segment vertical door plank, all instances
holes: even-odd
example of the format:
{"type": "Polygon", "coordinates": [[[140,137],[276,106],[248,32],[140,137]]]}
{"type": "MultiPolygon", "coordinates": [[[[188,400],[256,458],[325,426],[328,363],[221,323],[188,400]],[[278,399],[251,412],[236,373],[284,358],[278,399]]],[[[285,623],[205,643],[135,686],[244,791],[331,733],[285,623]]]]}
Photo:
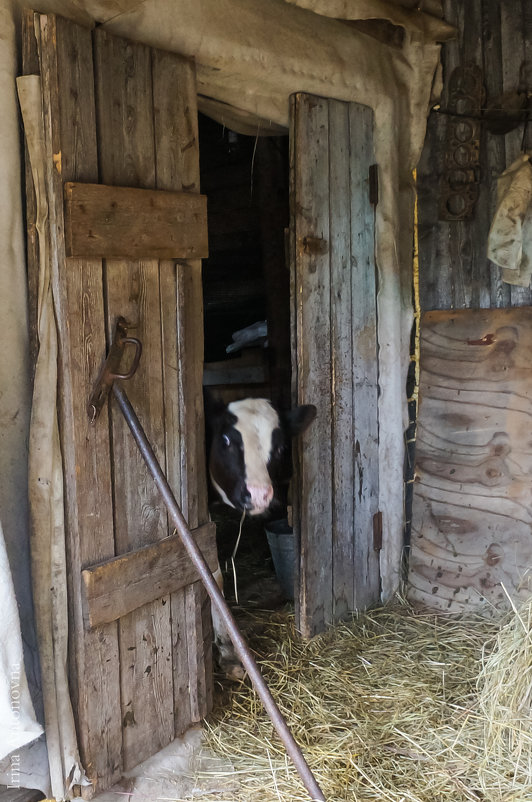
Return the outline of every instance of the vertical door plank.
{"type": "MultiPolygon", "coordinates": [[[[178,499],[190,526],[194,527],[208,520],[203,430],[202,385],[203,350],[203,305],[200,260],[187,262],[161,262],[161,311],[164,357],[163,363],[165,395],[166,431],[174,434],[167,436],[166,449],[170,484],[179,491],[178,499]]],[[[193,63],[176,55],[154,50],[152,63],[155,130],[156,184],[158,189],[199,192],[199,148],[195,70],[193,63]]],[[[212,641],[210,616],[200,616],[207,598],[201,582],[171,596],[172,634],[174,645],[174,704],[176,732],[181,732],[192,723],[205,716],[212,706],[212,641]]]]}
{"type": "MultiPolygon", "coordinates": [[[[180,408],[182,416],[182,464],[186,466],[186,478],[183,488],[183,508],[192,528],[208,520],[205,463],[202,386],[203,356],[203,298],[201,276],[201,261],[196,261],[177,265],[178,311],[178,364],[180,408]]],[[[208,713],[212,705],[212,686],[210,644],[207,651],[207,661],[202,664],[195,654],[196,649],[204,649],[205,642],[212,639],[209,620],[204,616],[200,618],[194,611],[203,608],[207,602],[203,585],[199,582],[191,585],[186,589],[187,639],[189,646],[189,670],[192,683],[197,683],[197,692],[191,696],[191,721],[197,721],[208,713]]],[[[176,697],[176,715],[179,702],[176,697]]]]}
{"type": "MultiPolygon", "coordinates": [[[[101,179],[103,183],[155,188],[155,170],[151,62],[150,48],[110,36],[99,28],[94,34],[99,148],[101,179]]],[[[125,616],[119,621],[120,641],[124,769],[129,769],[171,741],[174,736],[171,622],[169,597],[164,597],[125,616]]],[[[118,315],[124,315],[143,343],[144,351],[136,376],[128,383],[127,391],[164,471],[166,466],[164,424],[163,373],[162,365],[159,268],[158,261],[130,262],[110,259],[106,266],[108,329],[110,333],[118,315]]],[[[162,538],[168,534],[167,517],[154,485],[120,412],[111,406],[116,541],[119,554],[162,538]]]]}
{"type": "MultiPolygon", "coordinates": [[[[299,372],[297,326],[298,319],[297,315],[298,303],[297,299],[296,258],[296,167],[298,151],[296,144],[296,125],[299,96],[293,93],[290,97],[289,160],[289,189],[290,223],[288,229],[285,233],[287,244],[290,273],[290,340],[291,382],[290,389],[292,406],[298,403],[299,372]]],[[[296,555],[301,555],[301,529],[300,525],[301,509],[300,501],[302,492],[301,488],[300,451],[301,446],[300,438],[296,438],[292,445],[293,465],[293,476],[291,481],[292,511],[292,523],[294,532],[296,555]]],[[[299,601],[301,597],[301,559],[297,558],[295,566],[294,575],[294,597],[298,602],[295,607],[296,627],[300,628],[301,611],[299,601]]]]}
{"type": "MultiPolygon", "coordinates": [[[[501,4],[492,1],[485,2],[482,9],[483,23],[482,31],[483,39],[482,57],[483,75],[487,97],[490,101],[502,94],[502,50],[501,27],[501,4]]],[[[505,151],[504,138],[499,135],[495,136],[484,130],[482,135],[486,142],[484,155],[485,161],[481,166],[481,181],[486,185],[487,199],[486,208],[487,224],[490,225],[497,205],[497,186],[496,177],[505,169],[505,151]]],[[[510,301],[510,286],[502,281],[500,268],[487,261],[488,269],[488,278],[491,283],[490,307],[507,307],[510,301]]],[[[476,225],[480,219],[476,214],[476,225]]]]}
{"type": "Polygon", "coordinates": [[[103,183],[151,189],[155,188],[155,174],[151,64],[151,55],[148,47],[109,35],[101,28],[94,30],[96,83],[97,91],[97,119],[99,148],[100,178],[103,183]]]}
{"type": "Polygon", "coordinates": [[[330,224],[331,322],[331,329],[332,437],[331,446],[333,507],[332,512],[332,548],[333,612],[335,617],[341,617],[353,608],[354,594],[353,551],[354,489],[353,456],[353,355],[351,270],[351,218],[349,105],[329,100],[330,224]]]}
{"type": "Polygon", "coordinates": [[[113,623],[88,633],[84,632],[81,605],[81,568],[114,555],[114,546],[109,441],[107,426],[90,426],[86,413],[87,396],[97,375],[105,348],[103,292],[100,261],[81,260],[66,270],[63,234],[63,180],[98,181],[91,35],[89,31],[54,16],[41,16],[40,21],[43,104],[47,142],[47,179],[50,195],[51,263],[60,347],[60,429],[64,463],[70,608],[72,635],[71,641],[72,691],[77,717],[82,761],[93,786],[86,794],[106,788],[118,779],[121,773],[121,723],[117,625],[113,623]]]}
{"type": "Polygon", "coordinates": [[[296,480],[299,498],[293,519],[301,540],[299,575],[299,629],[309,637],[353,609],[361,609],[379,600],[380,588],[379,559],[373,543],[373,522],[378,504],[378,397],[376,287],[374,251],[374,211],[369,200],[369,169],[373,162],[373,112],[367,107],[298,94],[292,98],[291,143],[291,198],[294,235],[290,246],[293,257],[291,292],[293,365],[298,402],[314,403],[318,409],[317,418],[297,448],[296,480]]]}
{"type": "Polygon", "coordinates": [[[369,168],[374,162],[373,139],[373,113],[371,108],[352,103],[350,107],[351,154],[350,165],[351,189],[351,214],[352,310],[353,330],[352,353],[354,376],[354,487],[355,499],[354,544],[355,609],[362,609],[378,601],[380,592],[379,556],[373,547],[373,519],[378,510],[378,422],[377,317],[374,239],[375,234],[374,211],[369,198],[369,168]]]}
{"type": "Polygon", "coordinates": [[[302,438],[299,464],[301,487],[300,512],[300,629],[305,636],[311,636],[332,621],[332,516],[331,413],[330,312],[330,241],[329,222],[328,105],[325,99],[301,95],[296,109],[295,128],[296,165],[295,178],[296,213],[295,220],[295,282],[297,327],[298,403],[314,403],[318,411],[316,420],[302,438]],[[299,154],[305,154],[300,166],[298,162],[299,154]]]}

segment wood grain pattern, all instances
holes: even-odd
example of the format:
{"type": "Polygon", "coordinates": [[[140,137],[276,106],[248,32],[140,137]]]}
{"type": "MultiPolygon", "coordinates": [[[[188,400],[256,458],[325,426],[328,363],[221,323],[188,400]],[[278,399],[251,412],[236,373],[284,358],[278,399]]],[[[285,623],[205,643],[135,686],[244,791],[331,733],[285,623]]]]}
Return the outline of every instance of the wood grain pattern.
{"type": "Polygon", "coordinates": [[[41,41],[41,66],[47,154],[47,179],[49,196],[51,268],[60,347],[59,416],[62,452],[64,461],[68,573],[72,633],[71,668],[71,685],[78,724],[81,755],[85,770],[94,785],[83,792],[87,796],[116,782],[121,772],[121,729],[117,626],[113,623],[101,628],[97,633],[83,634],[81,599],[81,569],[83,565],[114,555],[113,521],[108,431],[89,426],[85,410],[87,389],[95,380],[105,346],[103,291],[100,262],[85,260],[73,274],[64,274],[63,180],[98,180],[91,36],[89,31],[52,16],[40,16],[39,20],[41,41]]]}
{"type": "Polygon", "coordinates": [[[168,259],[202,257],[208,256],[207,228],[207,200],[205,196],[190,193],[147,190],[133,188],[66,182],[65,187],[65,229],[66,251],[68,257],[141,259],[146,258],[168,259]]]}
{"type": "Polygon", "coordinates": [[[355,518],[355,468],[352,450],[345,448],[346,439],[353,446],[354,399],[353,394],[353,322],[352,313],[353,299],[351,279],[355,270],[355,263],[351,261],[351,218],[348,212],[351,206],[350,143],[349,105],[336,103],[329,107],[329,135],[332,146],[330,150],[330,184],[334,189],[330,194],[330,249],[331,305],[330,309],[331,361],[332,484],[334,491],[332,514],[332,547],[333,615],[340,618],[353,608],[354,592],[354,551],[353,522],[355,518]]]}
{"type": "MultiPolygon", "coordinates": [[[[101,180],[108,184],[153,189],[155,184],[155,163],[150,48],[110,36],[100,28],[94,32],[95,75],[101,180]]],[[[170,599],[166,596],[130,613],[120,620],[121,698],[123,730],[123,766],[127,770],[169,743],[174,737],[170,599]]],[[[110,335],[118,315],[124,316],[143,345],[143,356],[134,377],[128,384],[128,396],[139,417],[162,468],[166,469],[163,383],[159,267],[157,260],[130,261],[113,259],[106,262],[107,326],[110,335]]],[[[165,538],[169,534],[167,516],[156,489],[120,411],[111,405],[116,550],[121,554],[165,538]]]]}
{"type": "MultiPolygon", "coordinates": [[[[163,367],[165,374],[165,409],[167,415],[175,416],[173,423],[179,436],[172,437],[167,423],[166,451],[170,476],[175,475],[174,487],[180,487],[182,508],[191,528],[208,522],[202,390],[203,355],[203,304],[201,262],[196,259],[174,263],[161,262],[161,315],[165,352],[163,367]]],[[[192,61],[161,51],[154,51],[152,65],[155,129],[156,180],[158,189],[199,192],[199,146],[195,68],[192,61]]],[[[180,733],[194,721],[198,721],[208,713],[212,706],[212,632],[207,595],[201,583],[196,582],[183,591],[172,594],[171,601],[174,654],[174,712],[176,733],[180,733]]]]}
{"type": "Polygon", "coordinates": [[[370,202],[368,186],[368,166],[374,164],[375,158],[373,144],[373,112],[367,107],[350,103],[350,141],[351,217],[352,309],[353,404],[354,408],[352,444],[354,449],[354,490],[355,494],[354,515],[354,609],[364,609],[380,599],[379,553],[375,546],[373,535],[374,517],[378,515],[379,485],[379,456],[377,304],[377,288],[375,266],[375,211],[370,202]]]}
{"type": "Polygon", "coordinates": [[[300,496],[294,512],[294,522],[300,538],[299,595],[300,604],[298,626],[306,637],[314,634],[336,619],[378,600],[379,590],[378,554],[373,549],[373,519],[378,503],[378,456],[376,298],[374,251],[374,211],[369,202],[369,167],[374,162],[372,138],[373,116],[369,108],[298,94],[292,101],[291,195],[293,223],[291,300],[293,317],[292,342],[296,363],[297,402],[315,404],[319,415],[298,446],[296,479],[300,496]]]}
{"type": "MultiPolygon", "coordinates": [[[[92,628],[118,619],[146,604],[183,588],[199,580],[198,574],[182,544],[180,536],[176,534],[149,546],[145,546],[82,571],[86,627],[92,628]]],[[[217,566],[217,553],[215,547],[215,526],[211,522],[191,532],[213,572],[217,566]]]]}
{"type": "MultiPolygon", "coordinates": [[[[38,301],[39,266],[39,244],[37,228],[37,212],[35,190],[26,139],[24,145],[24,159],[25,181],[27,269],[28,291],[28,319],[30,367],[32,378],[35,370],[38,352],[38,327],[37,323],[38,301]]],[[[35,32],[35,12],[30,9],[24,9],[22,13],[22,67],[23,75],[41,75],[38,47],[35,32]]]]}
{"type": "Polygon", "coordinates": [[[294,195],[297,202],[295,256],[297,320],[298,403],[314,403],[319,411],[311,429],[303,435],[300,450],[301,497],[300,502],[300,586],[299,591],[300,629],[307,638],[332,622],[332,529],[331,398],[331,362],[329,357],[330,293],[329,252],[329,173],[328,104],[326,99],[301,94],[295,110],[294,135],[296,142],[296,166],[294,195]],[[306,246],[307,237],[321,243],[319,247],[306,246]]]}
{"type": "Polygon", "coordinates": [[[420,410],[419,414],[409,582],[409,598],[439,609],[457,611],[481,607],[484,611],[509,606],[504,588],[515,600],[527,597],[532,587],[529,569],[532,556],[529,534],[532,521],[532,492],[529,481],[532,468],[532,439],[529,434],[532,411],[532,380],[530,372],[530,353],[532,345],[532,308],[426,313],[422,318],[420,410]]]}

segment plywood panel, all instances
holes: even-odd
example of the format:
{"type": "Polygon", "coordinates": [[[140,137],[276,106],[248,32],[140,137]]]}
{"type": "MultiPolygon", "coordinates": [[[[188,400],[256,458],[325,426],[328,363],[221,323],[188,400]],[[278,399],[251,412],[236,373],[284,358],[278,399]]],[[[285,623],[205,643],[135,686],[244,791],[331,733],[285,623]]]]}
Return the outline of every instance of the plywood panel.
{"type": "Polygon", "coordinates": [[[487,609],[507,606],[508,602],[504,588],[514,598],[528,595],[532,586],[529,572],[532,556],[529,533],[532,522],[532,489],[530,483],[532,460],[531,416],[532,412],[532,375],[529,368],[532,343],[532,308],[425,313],[421,325],[421,380],[409,584],[409,598],[441,609],[454,611],[481,607],[487,609]]]}

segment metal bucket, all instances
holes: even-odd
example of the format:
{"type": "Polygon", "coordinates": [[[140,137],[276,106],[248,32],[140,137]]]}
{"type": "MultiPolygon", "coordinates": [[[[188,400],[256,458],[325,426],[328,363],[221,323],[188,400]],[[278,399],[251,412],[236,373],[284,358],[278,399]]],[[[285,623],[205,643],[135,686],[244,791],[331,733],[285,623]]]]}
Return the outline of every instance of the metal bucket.
{"type": "Polygon", "coordinates": [[[272,521],[265,525],[265,530],[277,578],[286,599],[294,600],[294,584],[295,562],[296,556],[295,551],[295,538],[292,527],[288,523],[287,519],[280,519],[282,520],[272,521]]]}

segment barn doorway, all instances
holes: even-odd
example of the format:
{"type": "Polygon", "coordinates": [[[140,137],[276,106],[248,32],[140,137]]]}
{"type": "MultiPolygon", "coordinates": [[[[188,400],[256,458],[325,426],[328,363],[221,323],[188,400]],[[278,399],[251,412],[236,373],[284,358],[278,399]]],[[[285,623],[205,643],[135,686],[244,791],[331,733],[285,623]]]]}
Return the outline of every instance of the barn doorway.
{"type": "Polygon", "coordinates": [[[298,93],[291,98],[289,137],[242,137],[207,119],[200,120],[201,191],[208,196],[209,258],[204,264],[205,346],[205,384],[219,389],[225,401],[248,395],[269,397],[288,408],[292,399],[317,406],[317,419],[297,442],[296,472],[292,483],[293,523],[298,543],[296,570],[296,622],[304,636],[312,636],[339,618],[377,602],[380,596],[380,552],[385,524],[379,504],[379,388],[375,248],[375,208],[378,202],[378,173],[373,144],[373,112],[366,106],[298,93]],[[225,352],[235,332],[264,318],[268,324],[268,348],[261,341],[229,361],[225,352]]]}
{"type": "MultiPolygon", "coordinates": [[[[266,397],[281,407],[289,408],[291,400],[290,299],[290,276],[286,240],[289,223],[289,159],[288,136],[263,137],[241,135],[201,114],[199,120],[201,192],[208,198],[209,257],[203,261],[204,337],[204,383],[215,396],[227,402],[246,397],[266,397]],[[235,332],[247,332],[235,341],[235,332]]],[[[226,596],[245,606],[277,607],[287,597],[277,582],[265,532],[265,520],[246,518],[233,568],[231,559],[239,533],[240,514],[211,498],[211,515],[216,524],[220,563],[225,574],[226,596]]]]}

